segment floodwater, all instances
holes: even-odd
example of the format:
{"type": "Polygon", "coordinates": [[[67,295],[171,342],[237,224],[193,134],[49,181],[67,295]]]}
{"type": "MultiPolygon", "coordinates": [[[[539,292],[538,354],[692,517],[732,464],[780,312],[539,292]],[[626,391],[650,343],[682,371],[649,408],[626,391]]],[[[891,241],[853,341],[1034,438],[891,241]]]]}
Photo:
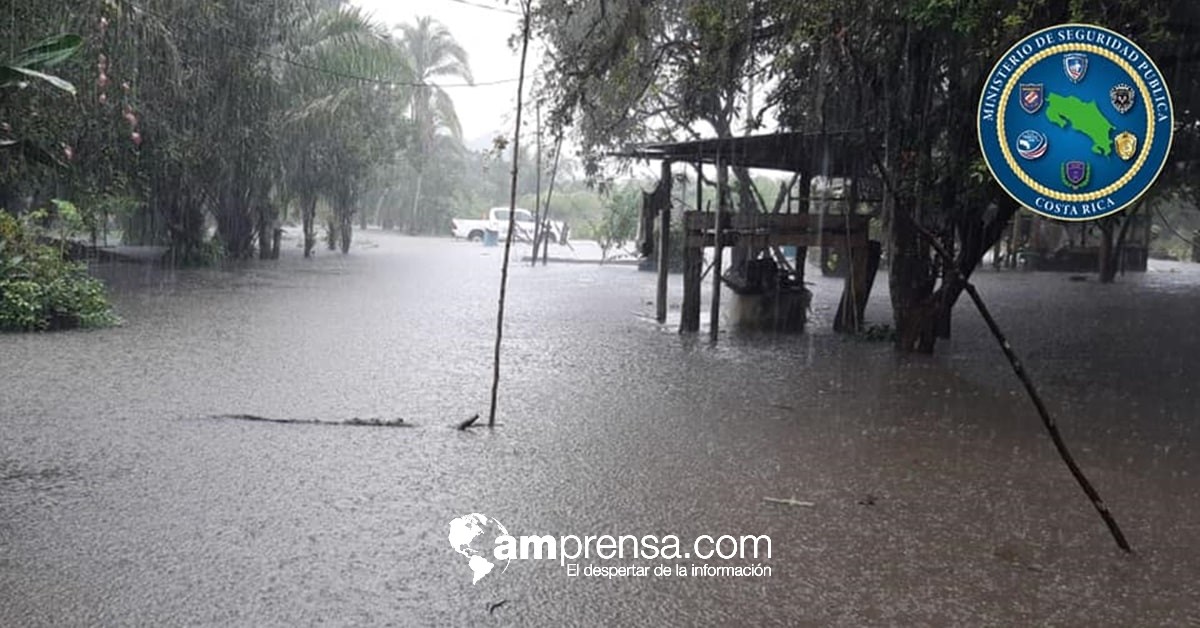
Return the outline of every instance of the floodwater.
{"type": "MultiPolygon", "coordinates": [[[[497,430],[458,431],[449,426],[487,408],[501,248],[369,232],[349,257],[325,253],[307,262],[291,249],[282,261],[220,270],[166,271],[135,265],[103,266],[126,324],[109,330],[0,337],[0,625],[664,625],[1197,625],[1200,619],[1200,397],[1194,372],[1200,350],[1200,271],[1193,265],[1156,263],[1151,272],[1104,286],[1062,275],[981,272],[977,284],[1040,387],[1069,444],[1137,550],[1122,554],[1055,454],[1028,399],[967,300],[957,309],[953,337],[932,356],[897,356],[886,343],[844,339],[828,331],[839,285],[817,277],[811,333],[786,338],[726,333],[717,346],[652,322],[654,275],[616,266],[512,266],[497,430]],[[675,565],[769,565],[770,577],[569,577],[557,561],[515,561],[473,585],[465,559],[447,541],[451,518],[484,512],[516,535],[679,535],[686,551],[699,535],[769,534],[773,555],[753,560],[676,560],[675,565]],[[413,429],[206,419],[229,412],[302,420],[406,419],[413,429]],[[771,503],[767,497],[811,502],[810,507],[771,503]]],[[[867,316],[886,324],[886,281],[880,278],[867,316]]],[[[653,566],[663,561],[628,557],[581,564],[653,566]]],[[[678,317],[679,276],[673,276],[672,313],[678,317]]]]}

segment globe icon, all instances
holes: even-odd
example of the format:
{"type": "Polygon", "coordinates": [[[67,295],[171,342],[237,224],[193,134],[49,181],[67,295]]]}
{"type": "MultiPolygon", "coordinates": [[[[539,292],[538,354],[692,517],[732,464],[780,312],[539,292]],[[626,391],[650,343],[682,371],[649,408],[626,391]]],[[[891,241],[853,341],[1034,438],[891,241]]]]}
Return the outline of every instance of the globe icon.
{"type": "MultiPolygon", "coordinates": [[[[493,553],[498,537],[510,535],[504,525],[492,518],[480,513],[472,513],[455,518],[450,521],[448,539],[454,551],[467,558],[468,565],[473,575],[472,584],[476,584],[484,577],[494,572],[495,566],[493,553]]],[[[506,561],[501,572],[507,569],[508,561],[506,561]]]]}

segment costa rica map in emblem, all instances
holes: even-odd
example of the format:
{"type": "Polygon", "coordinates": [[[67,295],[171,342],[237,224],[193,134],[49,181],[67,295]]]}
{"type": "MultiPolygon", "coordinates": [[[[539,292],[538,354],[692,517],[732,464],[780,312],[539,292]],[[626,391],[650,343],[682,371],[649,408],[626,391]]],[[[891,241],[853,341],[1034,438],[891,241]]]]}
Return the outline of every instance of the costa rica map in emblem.
{"type": "Polygon", "coordinates": [[[1044,216],[1064,220],[1092,220],[1118,213],[1136,202],[1154,183],[1166,162],[1173,138],[1173,107],[1167,85],[1153,60],[1129,38],[1110,30],[1089,24],[1061,24],[1032,33],[1013,45],[994,66],[983,87],[978,110],[977,127],[983,157],[994,178],[1007,193],[1024,206],[1044,216]]]}

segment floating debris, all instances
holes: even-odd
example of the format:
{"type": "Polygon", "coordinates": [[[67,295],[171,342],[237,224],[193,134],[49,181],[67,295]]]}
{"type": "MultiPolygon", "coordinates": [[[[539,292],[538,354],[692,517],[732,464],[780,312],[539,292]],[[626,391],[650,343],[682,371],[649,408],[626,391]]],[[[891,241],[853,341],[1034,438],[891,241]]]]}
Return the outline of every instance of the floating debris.
{"type": "Polygon", "coordinates": [[[814,502],[796,500],[795,498],[782,498],[764,497],[763,500],[767,502],[791,506],[804,507],[811,507],[816,506],[814,502]]]}
{"type": "Polygon", "coordinates": [[[376,427],[415,427],[413,423],[406,422],[403,418],[389,419],[369,418],[365,419],[356,417],[342,421],[329,421],[310,419],[296,419],[267,417],[253,414],[220,414],[218,415],[210,415],[205,418],[224,420],[235,420],[287,424],[336,425],[367,426],[376,427]]]}
{"type": "Polygon", "coordinates": [[[474,423],[478,420],[480,416],[478,412],[471,417],[459,423],[456,428],[461,431],[465,431],[467,429],[472,427],[474,423]]]}

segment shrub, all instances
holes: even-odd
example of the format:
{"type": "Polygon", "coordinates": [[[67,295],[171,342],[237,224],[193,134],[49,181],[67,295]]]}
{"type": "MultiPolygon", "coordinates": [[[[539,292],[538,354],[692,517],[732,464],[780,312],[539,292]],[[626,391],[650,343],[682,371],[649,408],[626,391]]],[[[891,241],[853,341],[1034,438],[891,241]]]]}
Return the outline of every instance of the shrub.
{"type": "Polygon", "coordinates": [[[47,219],[46,212],[36,212],[19,218],[0,210],[0,331],[38,331],[81,327],[90,328],[115,324],[118,320],[112,312],[103,283],[88,275],[84,264],[64,259],[61,247],[44,244],[45,230],[36,223],[47,219]]]}

